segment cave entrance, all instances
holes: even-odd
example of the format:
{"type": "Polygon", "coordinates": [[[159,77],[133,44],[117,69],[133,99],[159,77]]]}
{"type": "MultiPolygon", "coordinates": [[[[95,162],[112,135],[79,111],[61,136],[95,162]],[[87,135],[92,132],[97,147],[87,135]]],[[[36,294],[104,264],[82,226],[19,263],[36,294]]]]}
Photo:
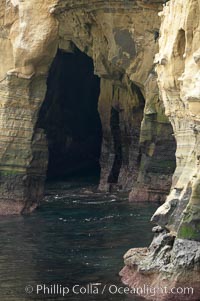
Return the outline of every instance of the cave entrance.
{"type": "Polygon", "coordinates": [[[94,75],[93,60],[76,48],[73,53],[68,53],[58,50],[57,54],[51,66],[47,81],[47,91],[45,99],[40,111],[39,118],[38,127],[44,128],[48,142],[49,159],[47,175],[47,179],[63,179],[68,177],[83,176],[96,176],[100,177],[100,166],[99,162],[101,150],[102,134],[102,130],[100,118],[98,111],[98,100],[100,92],[100,81],[99,77],[94,75]]]}

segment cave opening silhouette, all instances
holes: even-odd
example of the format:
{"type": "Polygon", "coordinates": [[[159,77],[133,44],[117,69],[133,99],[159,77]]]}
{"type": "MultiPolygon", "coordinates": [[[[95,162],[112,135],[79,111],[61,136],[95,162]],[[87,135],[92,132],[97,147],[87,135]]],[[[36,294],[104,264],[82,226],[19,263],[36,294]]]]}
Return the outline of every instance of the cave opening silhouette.
{"type": "Polygon", "coordinates": [[[98,100],[100,92],[100,78],[94,74],[94,68],[92,59],[75,47],[74,53],[65,53],[59,49],[49,71],[47,82],[47,90],[45,99],[39,114],[38,126],[44,129],[47,138],[49,157],[47,175],[47,179],[62,179],[70,177],[83,176],[95,176],[100,177],[100,160],[102,137],[102,129],[100,117],[98,111],[98,100]]]}

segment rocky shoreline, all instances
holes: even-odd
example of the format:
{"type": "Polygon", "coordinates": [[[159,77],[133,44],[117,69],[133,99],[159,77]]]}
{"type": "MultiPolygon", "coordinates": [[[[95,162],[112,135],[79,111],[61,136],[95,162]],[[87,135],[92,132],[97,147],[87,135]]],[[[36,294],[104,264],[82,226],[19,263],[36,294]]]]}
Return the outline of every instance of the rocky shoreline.
{"type": "MultiPolygon", "coordinates": [[[[131,286],[147,284],[165,286],[170,288],[188,285],[194,288],[195,294],[187,295],[160,294],[152,300],[199,300],[200,258],[199,254],[200,232],[200,108],[199,104],[200,98],[200,3],[196,0],[166,0],[108,1],[34,0],[26,1],[12,0],[6,1],[0,0],[0,67],[0,135],[0,215],[29,213],[38,206],[44,195],[44,186],[49,163],[50,145],[57,143],[58,134],[49,138],[39,116],[47,95],[51,94],[52,85],[46,84],[53,61],[59,53],[73,53],[75,56],[78,50],[92,59],[94,75],[99,77],[100,81],[98,108],[102,130],[102,140],[100,161],[101,169],[99,189],[105,191],[123,190],[131,191],[129,201],[151,201],[164,202],[151,219],[158,227],[154,229],[155,237],[149,248],[141,249],[131,249],[125,256],[125,266],[121,273],[122,281],[131,286]]],[[[52,114],[47,127],[51,131],[51,120],[59,120],[59,112],[66,111],[72,122],[77,119],[72,108],[62,104],[69,99],[61,93],[54,93],[46,113],[52,114]]],[[[63,157],[67,156],[73,136],[70,127],[66,126],[65,135],[59,135],[63,148],[63,157]]],[[[82,147],[87,150],[87,142],[82,147]]],[[[82,111],[78,105],[77,112],[82,111]]],[[[58,76],[57,80],[65,80],[58,76]]],[[[82,148],[78,145],[75,150],[82,148]]],[[[91,105],[86,102],[86,107],[91,105]]],[[[54,132],[59,133],[59,128],[54,132]]],[[[90,128],[95,126],[91,123],[90,128]]]]}

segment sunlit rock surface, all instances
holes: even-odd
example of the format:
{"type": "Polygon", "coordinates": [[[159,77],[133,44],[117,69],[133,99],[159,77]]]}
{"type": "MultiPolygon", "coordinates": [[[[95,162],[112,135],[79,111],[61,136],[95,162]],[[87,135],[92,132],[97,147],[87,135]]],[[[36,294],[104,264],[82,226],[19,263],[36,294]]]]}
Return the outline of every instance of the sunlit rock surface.
{"type": "Polygon", "coordinates": [[[134,201],[149,200],[164,201],[171,185],[171,177],[175,164],[175,144],[170,123],[164,113],[163,103],[159,100],[156,76],[153,63],[155,54],[158,50],[158,41],[160,22],[158,13],[162,8],[162,1],[66,1],[40,0],[24,1],[13,0],[0,2],[1,17],[0,15],[1,28],[0,45],[1,50],[0,79],[0,92],[1,102],[0,121],[2,138],[0,144],[1,149],[0,156],[1,191],[0,214],[27,212],[31,211],[43,197],[43,190],[48,161],[48,142],[43,128],[38,128],[38,117],[47,89],[46,83],[49,69],[58,49],[64,52],[72,52],[77,48],[93,59],[94,67],[94,73],[101,78],[101,91],[99,99],[99,110],[103,132],[103,137],[101,157],[101,177],[99,189],[112,191],[116,189],[131,190],[130,199],[134,201]]]}
{"type": "MultiPolygon", "coordinates": [[[[125,255],[125,267],[121,273],[123,282],[131,286],[146,284],[153,286],[167,285],[169,289],[175,286],[192,286],[195,294],[187,296],[158,293],[154,300],[199,300],[200,262],[199,248],[200,188],[199,164],[200,80],[200,51],[199,46],[200,38],[199,17],[200,3],[196,0],[149,1],[145,0],[132,1],[128,0],[111,1],[93,0],[72,1],[62,0],[31,0],[27,1],[13,0],[0,0],[0,97],[1,101],[0,114],[0,193],[0,214],[17,214],[31,212],[42,199],[48,162],[48,141],[45,130],[38,122],[41,107],[48,92],[46,83],[51,65],[58,52],[73,53],[77,48],[93,59],[94,72],[102,80],[98,105],[103,133],[101,157],[101,176],[99,189],[112,191],[116,189],[131,190],[130,200],[139,201],[151,200],[164,201],[167,194],[167,200],[155,213],[151,220],[159,226],[154,229],[155,237],[150,247],[143,249],[133,249],[125,255]],[[175,165],[175,150],[176,146],[176,169],[171,180],[175,165]]],[[[144,296],[152,300],[152,296],[144,296]]]]}
{"type": "Polygon", "coordinates": [[[158,293],[154,300],[200,300],[200,255],[200,192],[199,169],[199,125],[200,117],[199,113],[200,91],[200,66],[199,62],[200,44],[200,1],[186,0],[170,0],[160,14],[162,23],[159,44],[160,48],[155,60],[157,65],[158,81],[161,98],[164,102],[166,114],[172,125],[177,144],[176,157],[177,166],[173,178],[171,191],[165,203],[153,215],[152,219],[159,227],[155,228],[155,237],[151,245],[146,252],[135,249],[125,255],[125,261],[126,267],[120,272],[124,282],[132,286],[147,282],[152,286],[158,285],[162,287],[166,285],[170,289],[174,287],[193,287],[194,292],[189,294],[162,294],[158,293]]]}

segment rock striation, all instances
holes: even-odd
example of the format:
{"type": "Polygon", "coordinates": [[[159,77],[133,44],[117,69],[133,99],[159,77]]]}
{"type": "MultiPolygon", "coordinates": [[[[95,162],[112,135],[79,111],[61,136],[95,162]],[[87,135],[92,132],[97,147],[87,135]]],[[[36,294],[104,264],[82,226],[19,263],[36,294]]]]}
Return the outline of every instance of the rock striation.
{"type": "MultiPolygon", "coordinates": [[[[49,95],[47,79],[57,53],[74,53],[77,48],[93,60],[94,72],[100,78],[101,84],[98,106],[103,133],[101,155],[101,175],[99,190],[110,191],[116,189],[131,190],[130,200],[164,201],[167,196],[166,202],[157,210],[151,220],[158,226],[154,230],[156,236],[148,249],[131,249],[125,256],[125,267],[121,273],[123,282],[131,286],[145,284],[160,286],[166,285],[170,288],[191,285],[196,293],[190,295],[158,293],[152,300],[199,300],[200,258],[199,250],[200,238],[199,230],[200,208],[199,144],[200,56],[199,42],[200,38],[200,5],[199,0],[119,0],[115,1],[93,0],[0,0],[0,135],[0,215],[30,213],[43,198],[44,186],[48,164],[49,141],[43,125],[45,120],[38,122],[45,99],[49,95]],[[176,152],[176,170],[175,167],[175,150],[176,152]]],[[[144,297],[152,299],[151,295],[144,297]]]]}
{"type": "Polygon", "coordinates": [[[153,241],[149,248],[140,250],[132,249],[125,256],[126,267],[121,271],[123,282],[132,286],[146,282],[152,286],[168,286],[169,290],[173,288],[179,288],[192,287],[193,293],[172,294],[158,293],[153,300],[200,300],[199,284],[200,280],[200,259],[199,255],[200,245],[200,215],[199,172],[199,120],[200,82],[199,46],[200,42],[200,1],[186,0],[171,0],[164,7],[162,12],[160,12],[161,22],[159,45],[159,52],[156,56],[155,62],[157,67],[159,91],[165,107],[165,111],[172,125],[177,145],[176,156],[176,168],[173,178],[170,193],[165,202],[153,215],[152,221],[159,226],[154,229],[156,233],[153,241]]]}
{"type": "Polygon", "coordinates": [[[156,200],[163,201],[168,193],[171,185],[171,176],[175,167],[175,144],[170,123],[165,114],[163,103],[159,97],[157,82],[157,76],[154,69],[154,57],[158,49],[158,41],[160,22],[158,13],[162,8],[163,1],[101,1],[83,1],[36,0],[26,1],[10,0],[6,1],[1,0],[0,7],[1,14],[0,19],[1,26],[0,43],[1,54],[0,75],[0,95],[1,99],[0,122],[0,130],[2,137],[0,145],[0,174],[1,178],[0,187],[1,195],[0,214],[10,214],[31,211],[43,197],[44,184],[48,161],[48,142],[43,128],[38,126],[38,118],[45,96],[48,92],[46,83],[50,67],[58,49],[62,52],[71,53],[77,48],[93,59],[94,67],[94,73],[101,78],[101,89],[98,103],[103,133],[103,138],[101,156],[101,177],[99,189],[112,191],[114,189],[132,190],[129,200],[156,200]]]}

